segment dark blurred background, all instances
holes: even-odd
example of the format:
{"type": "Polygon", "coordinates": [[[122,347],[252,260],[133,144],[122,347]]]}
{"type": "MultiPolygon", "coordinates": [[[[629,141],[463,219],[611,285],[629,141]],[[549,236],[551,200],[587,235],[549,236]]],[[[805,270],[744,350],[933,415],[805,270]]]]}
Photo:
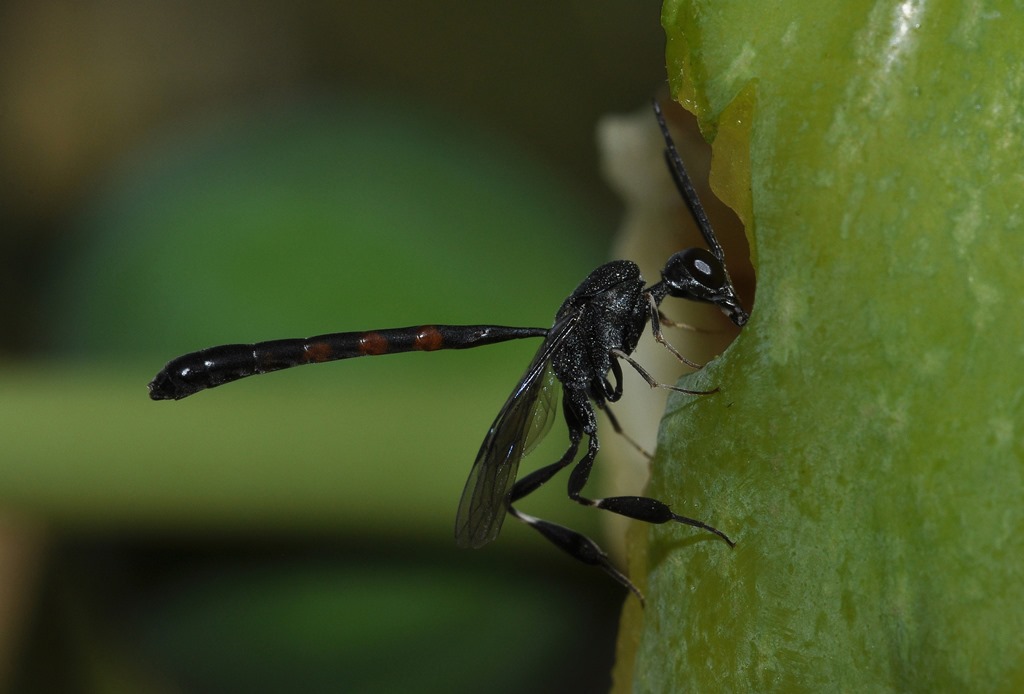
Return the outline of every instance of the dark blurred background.
{"type": "MultiPolygon", "coordinates": [[[[17,0],[0,4],[0,570],[0,689],[23,692],[601,691],[608,686],[615,627],[624,591],[599,572],[573,563],[527,529],[508,523],[499,541],[474,553],[454,549],[451,530],[458,497],[479,442],[537,346],[533,340],[462,352],[386,356],[263,376],[178,403],[150,403],[144,386],[166,359],[214,344],[436,322],[548,326],[557,306],[587,272],[608,257],[621,206],[600,177],[594,129],[601,115],[641,108],[665,81],[659,2],[628,0],[494,3],[353,1],[280,3],[105,0],[77,3],[17,0]]],[[[531,499],[528,510],[600,536],[595,517],[567,502],[560,482],[531,499]]],[[[558,425],[537,456],[557,456],[566,441],[558,425]]]]}

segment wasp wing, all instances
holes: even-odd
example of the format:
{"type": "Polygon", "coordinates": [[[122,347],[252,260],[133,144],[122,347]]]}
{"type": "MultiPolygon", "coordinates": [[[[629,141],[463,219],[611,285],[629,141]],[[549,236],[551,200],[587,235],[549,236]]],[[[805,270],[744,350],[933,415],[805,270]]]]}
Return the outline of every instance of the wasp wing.
{"type": "Polygon", "coordinates": [[[550,427],[557,398],[558,383],[551,365],[551,358],[580,320],[581,313],[577,312],[557,321],[540,347],[519,383],[505,403],[483,441],[464,488],[457,515],[455,532],[456,542],[460,547],[477,548],[495,539],[499,533],[509,504],[508,500],[521,458],[534,447],[550,427]]]}
{"type": "Polygon", "coordinates": [[[523,456],[529,455],[536,446],[547,434],[553,423],[560,390],[556,375],[549,360],[547,366],[541,377],[541,385],[537,400],[532,410],[524,439],[523,456]]]}

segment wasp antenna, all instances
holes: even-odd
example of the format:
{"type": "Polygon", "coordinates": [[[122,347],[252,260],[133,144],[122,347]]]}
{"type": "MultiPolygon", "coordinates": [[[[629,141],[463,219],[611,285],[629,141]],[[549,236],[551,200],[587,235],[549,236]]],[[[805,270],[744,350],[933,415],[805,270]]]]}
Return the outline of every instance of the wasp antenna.
{"type": "Polygon", "coordinates": [[[677,187],[708,246],[720,262],[724,262],[724,252],[714,232],[709,219],[698,196],[674,143],[660,106],[657,100],[652,100],[653,109],[666,145],[664,152],[665,159],[677,187]]]}

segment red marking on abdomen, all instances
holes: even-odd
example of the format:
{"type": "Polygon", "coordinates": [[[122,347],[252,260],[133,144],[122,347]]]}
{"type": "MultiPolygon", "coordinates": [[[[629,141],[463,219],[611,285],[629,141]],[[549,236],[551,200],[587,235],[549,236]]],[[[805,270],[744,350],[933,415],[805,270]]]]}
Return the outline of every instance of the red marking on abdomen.
{"type": "Polygon", "coordinates": [[[423,326],[417,333],[415,339],[415,349],[423,351],[431,351],[439,349],[443,346],[443,337],[440,332],[433,326],[423,326]]]}
{"type": "Polygon", "coordinates": [[[389,348],[388,340],[378,332],[369,332],[360,337],[359,342],[359,350],[362,355],[381,355],[387,353],[389,348]]]}
{"type": "Polygon", "coordinates": [[[322,342],[318,342],[305,345],[304,351],[307,362],[314,363],[329,361],[333,355],[333,351],[328,343],[322,342]]]}

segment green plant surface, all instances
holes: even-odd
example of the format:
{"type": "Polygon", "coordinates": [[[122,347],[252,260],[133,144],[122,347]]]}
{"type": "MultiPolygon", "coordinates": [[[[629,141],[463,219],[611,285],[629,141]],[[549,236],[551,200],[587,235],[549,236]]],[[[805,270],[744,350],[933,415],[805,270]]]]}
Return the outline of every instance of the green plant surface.
{"type": "Polygon", "coordinates": [[[1014,2],[791,2],[785,5],[671,0],[663,8],[670,82],[677,99],[696,113],[715,149],[716,186],[747,224],[758,280],[753,317],[726,355],[686,382],[689,387],[719,386],[717,395],[670,400],[649,491],[732,535],[737,548],[681,527],[634,528],[631,573],[647,593],[646,611],[632,599],[625,609],[615,676],[617,691],[1020,691],[1024,686],[1024,487],[1020,423],[1024,414],[1024,377],[1019,364],[1024,343],[1024,180],[1020,165],[1024,127],[1024,58],[1020,38],[1024,10],[1014,2]]]}

